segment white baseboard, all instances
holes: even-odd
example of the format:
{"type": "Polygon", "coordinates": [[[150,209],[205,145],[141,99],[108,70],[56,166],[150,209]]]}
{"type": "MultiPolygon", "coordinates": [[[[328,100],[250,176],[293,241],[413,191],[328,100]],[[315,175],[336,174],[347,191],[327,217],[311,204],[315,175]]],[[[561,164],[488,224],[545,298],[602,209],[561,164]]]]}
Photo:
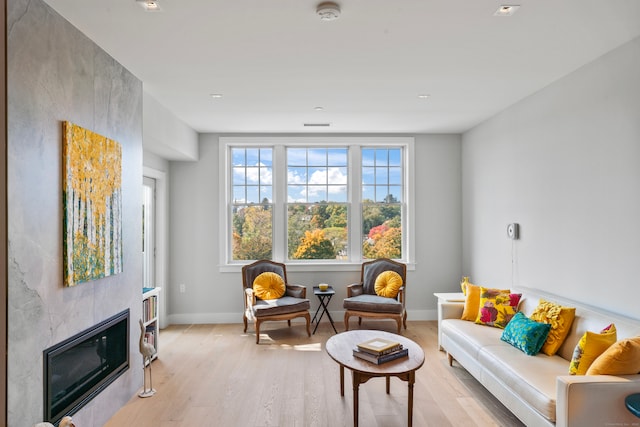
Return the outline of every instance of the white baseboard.
{"type": "MultiPolygon", "coordinates": [[[[167,317],[167,322],[169,325],[174,324],[225,324],[242,323],[242,313],[181,313],[179,314],[169,314],[167,317]]],[[[408,310],[407,316],[408,320],[417,320],[421,321],[430,320],[437,320],[437,309],[429,310],[408,310]]],[[[344,316],[344,311],[330,311],[332,319],[338,324],[343,322],[344,316]]],[[[326,314],[321,321],[328,321],[326,314]]],[[[303,321],[303,319],[293,319],[293,321],[303,321]]],[[[312,317],[315,312],[311,312],[312,317]]]]}

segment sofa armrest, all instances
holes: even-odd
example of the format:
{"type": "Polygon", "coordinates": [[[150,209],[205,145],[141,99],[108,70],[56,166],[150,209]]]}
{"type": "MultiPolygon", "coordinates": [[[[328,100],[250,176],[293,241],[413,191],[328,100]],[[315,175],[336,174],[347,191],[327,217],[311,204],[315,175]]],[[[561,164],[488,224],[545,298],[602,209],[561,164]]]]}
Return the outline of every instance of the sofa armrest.
{"type": "Polygon", "coordinates": [[[615,376],[611,375],[586,375],[584,376],[561,376],[557,377],[556,418],[556,427],[574,427],[590,425],[594,426],[639,425],[639,420],[625,408],[625,400],[626,396],[640,391],[640,375],[615,376]]]}
{"type": "Polygon", "coordinates": [[[305,299],[306,297],[306,287],[302,285],[294,284],[287,284],[286,287],[286,295],[288,296],[305,299]]]}
{"type": "Polygon", "coordinates": [[[363,283],[352,283],[354,284],[347,285],[347,296],[348,298],[360,295],[362,295],[364,291],[363,288],[363,283]]]}
{"type": "Polygon", "coordinates": [[[461,319],[464,308],[464,302],[443,302],[439,304],[439,312],[440,320],[449,319],[461,319]]]}

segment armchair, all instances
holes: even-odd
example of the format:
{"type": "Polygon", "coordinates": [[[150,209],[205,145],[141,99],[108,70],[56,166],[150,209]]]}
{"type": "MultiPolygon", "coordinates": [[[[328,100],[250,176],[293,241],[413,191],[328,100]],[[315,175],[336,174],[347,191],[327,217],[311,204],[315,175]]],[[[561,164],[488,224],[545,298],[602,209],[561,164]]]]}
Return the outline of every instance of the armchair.
{"type": "Polygon", "coordinates": [[[248,321],[254,321],[256,336],[256,344],[259,344],[260,332],[260,324],[265,321],[287,320],[289,328],[291,324],[291,319],[298,317],[306,318],[306,327],[308,336],[310,337],[310,316],[309,311],[310,303],[306,296],[306,287],[287,283],[286,268],[284,264],[266,260],[260,260],[242,267],[244,306],[243,321],[246,334],[248,321]],[[263,273],[274,273],[282,278],[285,289],[282,297],[270,299],[262,299],[257,296],[254,287],[254,281],[263,273]]]}
{"type": "Polygon", "coordinates": [[[347,298],[343,301],[345,330],[349,330],[349,318],[357,315],[359,319],[358,324],[361,325],[363,317],[381,319],[389,319],[396,320],[399,335],[401,331],[401,324],[406,330],[406,319],[407,315],[405,305],[406,265],[386,258],[382,258],[363,263],[361,271],[361,281],[347,286],[347,298]],[[381,296],[376,293],[376,280],[380,274],[386,271],[392,271],[398,274],[403,281],[395,297],[389,297],[381,296]]]}

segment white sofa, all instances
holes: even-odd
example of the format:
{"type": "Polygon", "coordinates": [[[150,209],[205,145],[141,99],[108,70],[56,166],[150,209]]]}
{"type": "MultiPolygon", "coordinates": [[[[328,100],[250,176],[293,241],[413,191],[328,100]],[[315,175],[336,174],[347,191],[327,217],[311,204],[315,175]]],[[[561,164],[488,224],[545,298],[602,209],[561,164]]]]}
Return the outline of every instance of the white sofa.
{"type": "Polygon", "coordinates": [[[518,288],[511,291],[522,294],[519,310],[529,316],[542,298],[567,306],[576,307],[576,315],[568,336],[556,355],[550,356],[540,353],[535,356],[529,356],[500,339],[503,329],[480,325],[460,319],[465,302],[442,302],[439,321],[442,347],[449,357],[461,365],[527,426],[590,427],[603,426],[640,426],[640,421],[626,409],[624,401],[627,395],[640,392],[640,375],[618,376],[601,375],[587,376],[573,376],[568,374],[570,361],[576,345],[586,330],[598,332],[610,323],[615,323],[619,339],[640,335],[640,321],[621,316],[590,306],[528,288],[518,288]]]}

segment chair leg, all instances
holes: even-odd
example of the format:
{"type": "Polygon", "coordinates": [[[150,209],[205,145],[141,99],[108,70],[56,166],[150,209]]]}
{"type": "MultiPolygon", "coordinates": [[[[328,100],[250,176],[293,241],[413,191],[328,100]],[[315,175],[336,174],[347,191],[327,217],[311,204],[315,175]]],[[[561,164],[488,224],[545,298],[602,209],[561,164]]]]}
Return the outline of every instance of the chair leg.
{"type": "Polygon", "coordinates": [[[244,331],[245,334],[247,330],[247,319],[246,315],[243,315],[244,331]]]}
{"type": "MultiPolygon", "coordinates": [[[[402,318],[400,317],[396,318],[396,319],[398,334],[399,335],[401,334],[402,320],[402,318]]],[[[406,327],[405,328],[406,330],[406,327]]]]}
{"type": "Polygon", "coordinates": [[[407,317],[407,314],[406,309],[403,316],[403,322],[405,331],[407,328],[406,321],[407,317]]]}
{"type": "Polygon", "coordinates": [[[259,344],[260,332],[260,321],[257,319],[256,318],[255,324],[256,340],[256,344],[259,344]]]}
{"type": "Polygon", "coordinates": [[[305,317],[306,321],[306,325],[307,329],[308,337],[311,337],[310,324],[310,314],[308,313],[306,313],[305,317]]]}
{"type": "Polygon", "coordinates": [[[349,329],[349,319],[350,315],[348,311],[345,311],[344,317],[345,331],[348,331],[349,329]]]}
{"type": "Polygon", "coordinates": [[[359,327],[361,326],[362,322],[362,317],[359,317],[358,319],[358,323],[359,327]]]}
{"type": "Polygon", "coordinates": [[[288,320],[287,323],[288,323],[288,327],[291,327],[291,320],[288,320]]]}

